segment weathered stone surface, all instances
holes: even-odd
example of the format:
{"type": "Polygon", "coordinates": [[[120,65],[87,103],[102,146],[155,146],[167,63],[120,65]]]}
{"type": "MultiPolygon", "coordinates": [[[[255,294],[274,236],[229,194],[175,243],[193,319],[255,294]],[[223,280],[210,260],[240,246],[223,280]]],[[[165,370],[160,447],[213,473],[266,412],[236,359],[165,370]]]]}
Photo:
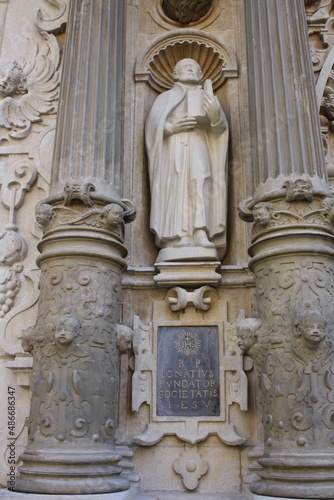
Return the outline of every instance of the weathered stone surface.
{"type": "Polygon", "coordinates": [[[254,493],[289,498],[328,498],[334,495],[334,477],[332,473],[334,454],[332,439],[333,425],[331,419],[334,409],[331,394],[334,354],[331,339],[333,320],[330,304],[334,293],[332,278],[334,239],[331,217],[332,197],[328,185],[316,112],[315,90],[311,76],[303,79],[298,77],[297,73],[312,75],[309,55],[303,48],[307,41],[304,10],[300,2],[272,2],[277,16],[269,16],[269,4],[250,1],[246,3],[246,25],[249,40],[260,36],[262,44],[248,46],[249,72],[249,88],[251,99],[251,117],[257,125],[252,131],[253,141],[254,195],[239,207],[241,218],[254,222],[249,267],[255,273],[258,319],[241,320],[238,333],[240,347],[252,357],[258,372],[262,396],[264,432],[264,455],[258,460],[264,470],[259,471],[260,481],[256,481],[251,488],[254,493]],[[262,133],[259,124],[269,125],[268,114],[273,99],[283,104],[282,113],[290,113],[284,119],[285,127],[278,126],[282,117],[277,110],[277,119],[270,129],[270,141],[261,141],[262,133]],[[276,72],[279,58],[268,59],[266,54],[274,48],[277,37],[282,40],[280,61],[284,61],[282,71],[276,72]],[[296,37],[280,20],[285,16],[295,19],[296,37]],[[293,74],[300,85],[277,83],[277,77],[284,79],[293,74]],[[302,112],[307,112],[309,116],[307,128],[302,130],[298,125],[302,112]],[[268,76],[266,83],[258,76],[262,73],[268,76]],[[300,108],[301,95],[305,105],[300,108]]]}

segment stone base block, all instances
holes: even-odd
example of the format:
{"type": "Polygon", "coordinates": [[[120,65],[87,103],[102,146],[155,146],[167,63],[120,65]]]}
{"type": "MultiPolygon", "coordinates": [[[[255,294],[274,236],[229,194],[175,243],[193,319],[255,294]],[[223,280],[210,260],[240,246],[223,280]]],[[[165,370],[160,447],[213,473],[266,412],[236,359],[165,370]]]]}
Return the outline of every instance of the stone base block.
{"type": "Polygon", "coordinates": [[[26,493],[14,492],[7,490],[0,490],[0,500],[88,500],[88,498],[91,500],[138,500],[140,493],[140,483],[131,484],[129,489],[125,491],[116,493],[96,494],[91,494],[87,495],[83,494],[62,495],[58,494],[46,494],[26,493]]]}
{"type": "Polygon", "coordinates": [[[285,497],[280,497],[264,496],[260,495],[252,494],[249,499],[250,500],[289,500],[304,500],[306,499],[299,498],[295,499],[297,498],[285,497]]]}
{"type": "Polygon", "coordinates": [[[158,255],[157,259],[157,263],[169,262],[198,261],[215,261],[218,259],[217,250],[214,246],[210,247],[172,247],[161,249],[158,255]]]}
{"type": "Polygon", "coordinates": [[[128,490],[130,486],[129,481],[121,476],[123,470],[118,464],[120,456],[113,452],[95,453],[91,450],[81,450],[80,454],[69,450],[67,454],[54,451],[50,452],[24,452],[20,457],[24,464],[18,468],[19,475],[14,488],[18,492],[52,494],[56,492],[62,495],[109,493],[128,490]]]}
{"type": "Polygon", "coordinates": [[[197,287],[205,285],[217,285],[221,279],[221,275],[216,272],[220,264],[218,261],[192,261],[190,262],[156,262],[155,267],[159,274],[154,277],[154,281],[161,287],[185,286],[186,287],[197,287]]]}
{"type": "Polygon", "coordinates": [[[259,473],[261,480],[254,483],[251,487],[251,491],[262,498],[266,496],[278,498],[293,499],[334,499],[334,456],[325,450],[322,453],[306,453],[298,455],[292,453],[288,456],[282,454],[278,454],[269,458],[264,456],[259,459],[259,463],[263,468],[259,473]]]}
{"type": "Polygon", "coordinates": [[[143,493],[138,496],[135,500],[184,500],[189,499],[190,495],[195,496],[196,500],[249,500],[248,496],[243,494],[223,493],[208,494],[206,493],[196,493],[194,494],[189,492],[187,493],[168,493],[153,492],[149,493],[143,493]]]}

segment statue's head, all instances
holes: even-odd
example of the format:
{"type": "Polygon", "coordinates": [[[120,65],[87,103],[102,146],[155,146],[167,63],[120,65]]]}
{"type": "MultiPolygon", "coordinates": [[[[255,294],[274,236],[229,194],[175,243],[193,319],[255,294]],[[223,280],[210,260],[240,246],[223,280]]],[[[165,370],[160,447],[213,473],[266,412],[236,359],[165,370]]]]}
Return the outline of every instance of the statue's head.
{"type": "Polygon", "coordinates": [[[297,335],[301,337],[307,347],[311,348],[315,348],[319,346],[326,336],[326,332],[325,330],[326,326],[325,321],[321,312],[317,310],[313,309],[306,309],[303,313],[298,316],[295,322],[296,331],[297,335]]]}
{"type": "Polygon", "coordinates": [[[273,211],[273,206],[271,203],[267,202],[260,202],[255,205],[253,209],[253,218],[256,225],[262,226],[266,226],[270,223],[273,211]]]}
{"type": "Polygon", "coordinates": [[[184,83],[190,83],[195,84],[199,83],[203,76],[200,65],[193,59],[186,58],[179,61],[176,65],[173,72],[173,76],[175,80],[184,83]]]}
{"type": "Polygon", "coordinates": [[[261,320],[257,318],[245,318],[239,322],[237,330],[238,342],[239,347],[242,351],[246,352],[252,348],[256,341],[257,337],[256,332],[258,331],[262,324],[261,320]]]}
{"type": "Polygon", "coordinates": [[[11,97],[16,94],[23,94],[27,92],[26,85],[26,78],[20,65],[16,62],[10,62],[0,67],[0,97],[4,98],[11,97]]]}
{"type": "Polygon", "coordinates": [[[56,344],[64,345],[68,345],[72,343],[75,337],[79,334],[80,328],[80,323],[77,318],[69,314],[66,314],[58,319],[56,323],[56,327],[55,340],[56,344]]]}

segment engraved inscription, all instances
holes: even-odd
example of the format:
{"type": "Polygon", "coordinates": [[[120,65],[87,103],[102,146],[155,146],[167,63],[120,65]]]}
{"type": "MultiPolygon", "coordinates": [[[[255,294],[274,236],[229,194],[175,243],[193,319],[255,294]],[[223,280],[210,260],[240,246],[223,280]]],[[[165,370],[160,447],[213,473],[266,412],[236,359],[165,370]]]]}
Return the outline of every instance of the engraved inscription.
{"type": "Polygon", "coordinates": [[[218,326],[193,327],[178,327],[158,327],[158,334],[157,416],[178,416],[187,417],[220,416],[219,371],[219,351],[218,326]]]}

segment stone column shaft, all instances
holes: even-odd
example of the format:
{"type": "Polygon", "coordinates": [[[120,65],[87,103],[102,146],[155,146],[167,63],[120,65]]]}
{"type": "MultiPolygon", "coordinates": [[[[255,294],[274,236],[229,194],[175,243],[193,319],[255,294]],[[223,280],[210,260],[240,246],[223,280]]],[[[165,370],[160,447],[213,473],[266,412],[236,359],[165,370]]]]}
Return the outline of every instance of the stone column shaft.
{"type": "Polygon", "coordinates": [[[51,193],[58,193],[68,179],[93,179],[100,193],[121,195],[121,177],[123,154],[124,67],[124,13],[125,5],[123,1],[107,0],[85,0],[77,1],[73,0],[68,23],[71,29],[66,35],[66,42],[63,73],[68,77],[63,79],[59,110],[59,122],[63,124],[62,128],[58,127],[54,156],[51,193]]]}
{"type": "Polygon", "coordinates": [[[251,138],[252,144],[253,196],[240,205],[240,217],[249,222],[254,222],[249,266],[255,275],[258,314],[263,324],[254,336],[255,343],[249,350],[259,375],[262,396],[265,445],[263,457],[259,461],[263,468],[260,474],[261,480],[251,487],[254,493],[276,497],[297,498],[334,498],[334,401],[331,390],[334,385],[334,356],[332,334],[334,319],[332,303],[334,294],[334,253],[333,212],[334,200],[327,183],[308,42],[304,4],[303,0],[245,0],[251,138]]]}
{"type": "Polygon", "coordinates": [[[121,476],[120,457],[115,450],[119,380],[119,353],[117,347],[117,332],[120,319],[121,277],[125,267],[124,224],[134,219],[135,209],[130,201],[121,199],[121,174],[123,167],[123,92],[124,2],[116,0],[71,0],[67,30],[59,112],[57,127],[50,197],[36,207],[36,220],[43,229],[43,238],[39,245],[40,255],[37,262],[41,270],[40,294],[37,323],[33,331],[26,332],[25,341],[34,358],[34,369],[31,381],[32,394],[28,445],[21,457],[23,464],[19,469],[20,476],[17,482],[17,490],[31,493],[88,494],[122,491],[129,488],[129,482],[121,476]]]}
{"type": "Polygon", "coordinates": [[[245,3],[248,69],[249,83],[250,126],[252,141],[252,161],[254,176],[253,189],[258,190],[261,183],[283,176],[306,174],[326,179],[322,144],[320,138],[320,127],[316,103],[315,89],[311,83],[314,77],[309,55],[309,46],[306,26],[304,2],[300,0],[250,0],[245,3]]]}

